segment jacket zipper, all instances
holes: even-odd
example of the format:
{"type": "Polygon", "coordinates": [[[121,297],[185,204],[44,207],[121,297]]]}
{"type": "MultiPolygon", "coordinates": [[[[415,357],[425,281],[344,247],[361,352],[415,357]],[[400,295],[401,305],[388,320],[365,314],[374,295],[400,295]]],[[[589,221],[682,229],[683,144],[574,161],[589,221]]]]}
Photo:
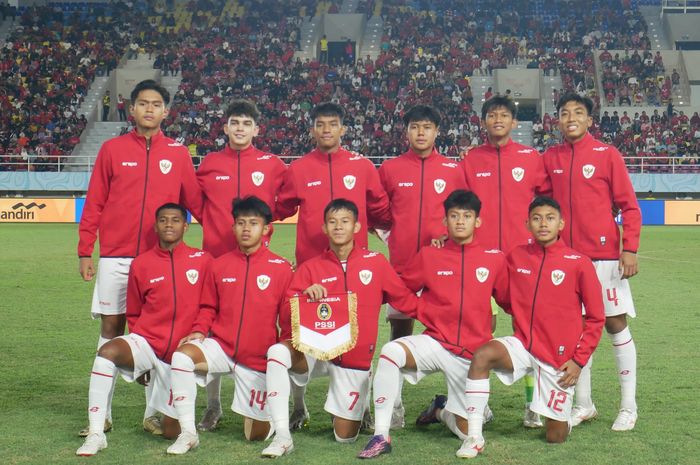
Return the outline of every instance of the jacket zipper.
{"type": "Polygon", "coordinates": [[[423,196],[424,184],[424,166],[425,160],[423,157],[421,160],[421,169],[420,192],[419,202],[418,223],[417,251],[420,251],[421,245],[421,235],[422,213],[423,196]]]}
{"type": "Polygon", "coordinates": [[[140,219],[137,240],[137,244],[135,256],[139,256],[140,248],[141,236],[143,225],[143,218],[145,210],[145,206],[147,190],[148,183],[149,167],[150,152],[151,144],[151,139],[146,137],[146,165],[144,187],[142,202],[140,219]]]}
{"type": "Polygon", "coordinates": [[[236,344],[232,358],[235,360],[239,346],[240,334],[241,334],[244,312],[246,299],[248,279],[249,270],[250,262],[250,256],[246,255],[246,270],[244,280],[244,284],[243,295],[240,314],[239,325],[236,337],[236,344]]]}
{"type": "Polygon", "coordinates": [[[573,186],[573,178],[574,156],[574,148],[572,143],[571,148],[571,156],[569,178],[569,202],[570,212],[569,221],[570,219],[569,226],[570,237],[569,246],[574,249],[573,238],[573,192],[572,194],[573,186]]]}
{"type": "Polygon", "coordinates": [[[531,353],[533,342],[533,324],[534,318],[535,306],[539,284],[546,257],[546,248],[542,247],[543,255],[542,259],[538,273],[536,282],[535,287],[535,291],[533,297],[531,312],[530,329],[529,339],[530,341],[527,351],[531,353]]]}
{"type": "Polygon", "coordinates": [[[176,282],[176,278],[174,262],[174,255],[172,250],[170,250],[169,255],[171,264],[171,268],[173,288],[173,315],[171,325],[171,329],[170,334],[166,348],[162,358],[164,359],[169,350],[174,332],[174,328],[176,319],[177,311],[177,303],[176,282]]]}
{"type": "Polygon", "coordinates": [[[237,193],[236,198],[240,198],[241,186],[241,152],[242,151],[238,150],[238,160],[237,181],[237,193]]]}
{"type": "Polygon", "coordinates": [[[460,307],[458,325],[457,337],[456,346],[460,347],[461,330],[462,318],[463,314],[464,292],[464,263],[465,257],[464,244],[461,247],[461,274],[460,297],[460,307]]]}
{"type": "Polygon", "coordinates": [[[499,250],[503,250],[502,237],[502,188],[501,165],[501,155],[500,146],[496,146],[497,151],[498,169],[498,202],[499,206],[498,211],[499,218],[498,219],[498,245],[499,250]]]}
{"type": "Polygon", "coordinates": [[[333,185],[332,159],[330,155],[332,154],[328,153],[329,170],[329,174],[330,194],[330,201],[334,200],[333,185]]]}

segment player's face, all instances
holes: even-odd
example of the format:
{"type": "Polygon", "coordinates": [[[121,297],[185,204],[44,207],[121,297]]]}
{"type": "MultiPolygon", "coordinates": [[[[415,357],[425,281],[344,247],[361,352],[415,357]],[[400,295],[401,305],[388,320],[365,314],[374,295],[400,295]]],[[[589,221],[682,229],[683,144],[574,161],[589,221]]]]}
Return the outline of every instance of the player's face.
{"type": "Polygon", "coordinates": [[[130,115],[134,118],[137,129],[149,131],[157,130],[160,126],[162,121],[167,117],[168,110],[160,93],[154,90],[148,89],[140,92],[130,107],[130,115]]]}
{"type": "Polygon", "coordinates": [[[359,232],[360,228],[360,224],[354,217],[351,211],[344,209],[338,209],[340,210],[330,211],[326,216],[323,228],[323,232],[329,239],[330,244],[337,247],[343,246],[349,244],[353,239],[355,233],[359,232]]]}
{"type": "Polygon", "coordinates": [[[158,214],[155,225],[155,231],[159,238],[161,247],[166,248],[169,246],[177,245],[181,241],[188,226],[188,225],[180,210],[167,208],[161,210],[158,214]]]}
{"type": "Polygon", "coordinates": [[[258,216],[246,215],[240,215],[234,219],[234,224],[233,228],[236,239],[240,248],[246,250],[255,249],[261,245],[263,238],[269,231],[269,225],[265,224],[264,218],[258,216]]]}
{"type": "Polygon", "coordinates": [[[564,222],[559,211],[552,207],[547,205],[534,208],[529,214],[527,223],[527,227],[534,237],[537,243],[545,247],[557,241],[560,232],[564,226],[564,222]]]}
{"type": "Polygon", "coordinates": [[[317,146],[321,151],[330,152],[338,148],[340,145],[341,138],[345,133],[346,128],[342,124],[338,116],[318,116],[315,120],[311,132],[317,146]]]}
{"type": "Polygon", "coordinates": [[[459,244],[469,243],[473,238],[475,229],[479,227],[481,223],[481,221],[474,210],[455,208],[449,208],[445,221],[447,228],[449,238],[459,244]]]}
{"type": "Polygon", "coordinates": [[[429,155],[432,152],[436,138],[439,133],[438,127],[432,121],[414,121],[409,123],[407,130],[407,136],[411,149],[420,155],[425,156],[429,155]]]}
{"type": "Polygon", "coordinates": [[[248,116],[234,116],[229,117],[224,127],[224,132],[228,137],[230,147],[235,150],[241,150],[245,149],[251,145],[253,138],[257,136],[259,132],[259,128],[253,119],[248,116]]]}
{"type": "Polygon", "coordinates": [[[559,111],[559,123],[560,131],[567,141],[572,142],[577,142],[583,138],[592,124],[592,118],[588,113],[586,106],[581,103],[573,101],[568,101],[559,111]]]}
{"type": "Polygon", "coordinates": [[[489,138],[492,142],[497,142],[506,141],[510,136],[511,131],[517,127],[517,122],[510,110],[504,107],[493,107],[487,112],[485,120],[483,121],[489,138]]]}

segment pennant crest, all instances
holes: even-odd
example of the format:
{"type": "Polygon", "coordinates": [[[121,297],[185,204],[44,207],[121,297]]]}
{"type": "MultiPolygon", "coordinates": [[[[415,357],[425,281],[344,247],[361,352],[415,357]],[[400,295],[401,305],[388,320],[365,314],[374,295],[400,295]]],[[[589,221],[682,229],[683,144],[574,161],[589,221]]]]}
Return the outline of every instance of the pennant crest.
{"type": "Polygon", "coordinates": [[[484,267],[480,267],[475,270],[477,280],[481,283],[483,283],[487,280],[489,275],[489,270],[484,267]]]}
{"type": "Polygon", "coordinates": [[[171,170],[172,166],[172,162],[170,160],[164,159],[159,161],[159,167],[160,169],[163,174],[168,174],[171,170]]]}
{"type": "Polygon", "coordinates": [[[372,271],[370,270],[361,270],[359,273],[359,278],[362,283],[362,284],[367,285],[371,282],[373,275],[372,271]]]}
{"type": "Polygon", "coordinates": [[[558,270],[553,270],[551,273],[551,279],[554,285],[556,286],[560,285],[563,281],[565,277],[565,272],[557,269],[558,270]]]}
{"type": "Polygon", "coordinates": [[[195,269],[191,269],[186,271],[186,276],[188,281],[193,285],[197,283],[199,276],[199,271],[195,269]]]}
{"type": "Polygon", "coordinates": [[[435,179],[434,182],[434,188],[437,194],[442,194],[444,191],[446,187],[446,181],[442,179],[435,179]]]}
{"type": "Polygon", "coordinates": [[[270,277],[266,275],[262,274],[264,275],[259,275],[257,278],[257,285],[260,290],[266,290],[269,285],[271,281],[270,277]]]}
{"type": "Polygon", "coordinates": [[[254,185],[258,187],[261,186],[264,181],[265,176],[263,172],[256,171],[251,174],[251,177],[254,185]]]}
{"type": "Polygon", "coordinates": [[[516,167],[512,169],[512,173],[513,179],[517,182],[521,182],[524,177],[525,171],[522,167],[516,167]]]}
{"type": "Polygon", "coordinates": [[[590,179],[593,175],[595,171],[596,167],[590,164],[587,164],[582,167],[583,176],[587,179],[590,179]]]}
{"type": "Polygon", "coordinates": [[[345,186],[348,190],[352,190],[355,186],[356,181],[356,177],[352,175],[347,175],[343,177],[343,181],[345,186]]]}

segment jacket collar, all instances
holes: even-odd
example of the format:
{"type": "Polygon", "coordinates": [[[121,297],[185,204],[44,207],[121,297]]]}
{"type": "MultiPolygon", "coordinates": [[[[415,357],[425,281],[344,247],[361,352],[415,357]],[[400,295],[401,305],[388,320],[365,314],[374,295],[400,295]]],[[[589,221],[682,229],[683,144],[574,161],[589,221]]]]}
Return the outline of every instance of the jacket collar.
{"type": "Polygon", "coordinates": [[[237,150],[233,149],[227,144],[223,151],[226,155],[234,157],[240,156],[241,158],[250,156],[257,155],[258,151],[252,144],[245,149],[241,150],[237,150]]]}

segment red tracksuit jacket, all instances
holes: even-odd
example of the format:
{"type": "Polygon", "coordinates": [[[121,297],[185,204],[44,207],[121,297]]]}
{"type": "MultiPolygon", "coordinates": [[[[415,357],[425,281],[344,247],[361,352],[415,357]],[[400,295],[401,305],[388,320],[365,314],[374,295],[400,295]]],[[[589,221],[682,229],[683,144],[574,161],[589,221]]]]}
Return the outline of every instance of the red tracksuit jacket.
{"type": "Polygon", "coordinates": [[[485,249],[475,242],[464,245],[460,245],[451,240],[447,240],[444,248],[425,247],[410,261],[401,277],[409,288],[414,291],[423,290],[417,312],[409,315],[420,321],[426,328],[424,332],[439,342],[444,348],[458,356],[471,359],[476,349],[492,339],[491,326],[492,319],[491,296],[495,297],[499,304],[508,302],[508,276],[505,255],[497,249],[485,249]]]}
{"type": "Polygon", "coordinates": [[[222,151],[209,153],[203,160],[196,173],[204,199],[202,216],[203,236],[203,249],[218,257],[237,248],[237,244],[233,230],[232,203],[234,199],[254,195],[267,203],[274,213],[277,192],[281,184],[286,165],[275,155],[263,152],[251,146],[241,151],[235,151],[227,145],[222,151]]]}
{"type": "Polygon", "coordinates": [[[551,148],[543,154],[545,166],[552,183],[553,197],[560,203],[565,224],[561,237],[569,246],[595,260],[618,260],[620,255],[620,231],[612,214],[613,205],[621,209],[623,225],[622,250],[637,252],[639,245],[641,226],[641,213],[631,181],[623,159],[617,149],[597,140],[588,133],[583,139],[575,144],[565,143],[551,148]]]}
{"type": "Polygon", "coordinates": [[[480,215],[482,223],[480,228],[476,230],[475,237],[484,247],[500,249],[507,253],[517,245],[526,244],[531,236],[525,225],[528,215],[528,205],[537,194],[547,193],[551,190],[541,155],[533,148],[509,140],[505,145],[498,147],[487,143],[470,151],[461,162],[466,176],[468,188],[478,195],[482,203],[480,215]]]}
{"type": "Polygon", "coordinates": [[[560,240],[547,248],[534,244],[518,246],[507,257],[509,273],[510,295],[510,308],[506,310],[512,314],[515,335],[523,344],[527,350],[540,360],[558,368],[571,358],[580,366],[584,366],[597,346],[600,339],[605,320],[601,287],[591,260],[567,246],[560,240]],[[582,304],[586,309],[585,325],[582,320],[582,304]]]}
{"type": "MultiPolygon", "coordinates": [[[[355,247],[349,255],[345,270],[334,252],[328,250],[300,265],[297,270],[287,293],[288,297],[299,295],[312,284],[322,284],[330,294],[338,294],[351,291],[357,294],[358,341],[355,347],[331,362],[346,368],[361,370],[369,370],[376,347],[378,328],[378,320],[382,303],[389,302],[393,307],[406,312],[415,312],[418,299],[413,292],[406,287],[383,255],[363,248],[355,247]]],[[[291,339],[291,332],[283,333],[283,338],[291,339]]],[[[290,310],[288,302],[285,311],[289,314],[290,310]]]]}
{"type": "Polygon", "coordinates": [[[385,225],[390,224],[389,200],[381,184],[377,171],[372,163],[364,157],[340,148],[333,154],[323,153],[316,149],[293,162],[286,173],[278,196],[277,209],[277,217],[284,218],[293,215],[298,205],[299,209],[296,242],[296,259],[298,265],[323,252],[327,247],[328,241],[321,231],[324,221],[323,210],[332,199],[342,198],[353,201],[358,206],[361,229],[355,236],[355,245],[359,247],[367,247],[368,216],[374,223],[385,225]]]}
{"type": "Polygon", "coordinates": [[[392,223],[391,233],[388,242],[390,262],[399,274],[403,272],[406,265],[418,252],[422,246],[430,245],[431,240],[442,236],[447,232],[443,223],[444,215],[443,202],[453,190],[466,188],[466,182],[462,171],[457,163],[441,155],[435,150],[427,158],[422,158],[410,149],[398,157],[385,161],[379,169],[379,173],[382,184],[390,199],[392,223]]]}
{"type": "Polygon", "coordinates": [[[214,260],[204,283],[199,313],[192,327],[192,331],[211,335],[221,346],[225,353],[237,362],[251,369],[262,372],[266,371],[266,353],[269,347],[278,341],[278,317],[288,317],[286,320],[280,318],[279,324],[288,334],[290,324],[289,313],[280,311],[285,302],[285,294],[292,277],[291,265],[284,259],[272,253],[267,247],[263,246],[253,253],[247,256],[237,249],[214,260]]]}
{"type": "Polygon", "coordinates": [[[135,131],[106,141],[99,151],[91,177],[79,228],[78,256],[87,257],[92,255],[94,245],[99,231],[100,257],[133,257],[157,245],[158,239],[154,230],[155,210],[167,202],[183,203],[197,218],[201,218],[201,196],[189,152],[184,146],[165,136],[160,132],[151,138],[150,143],[135,131]]]}
{"type": "Polygon", "coordinates": [[[138,334],[147,340],[158,357],[169,364],[181,338],[189,334],[192,325],[199,311],[200,296],[205,276],[212,260],[211,255],[180,242],[171,252],[157,246],[136,257],[131,264],[127,290],[127,306],[126,315],[130,332],[138,334]]]}

